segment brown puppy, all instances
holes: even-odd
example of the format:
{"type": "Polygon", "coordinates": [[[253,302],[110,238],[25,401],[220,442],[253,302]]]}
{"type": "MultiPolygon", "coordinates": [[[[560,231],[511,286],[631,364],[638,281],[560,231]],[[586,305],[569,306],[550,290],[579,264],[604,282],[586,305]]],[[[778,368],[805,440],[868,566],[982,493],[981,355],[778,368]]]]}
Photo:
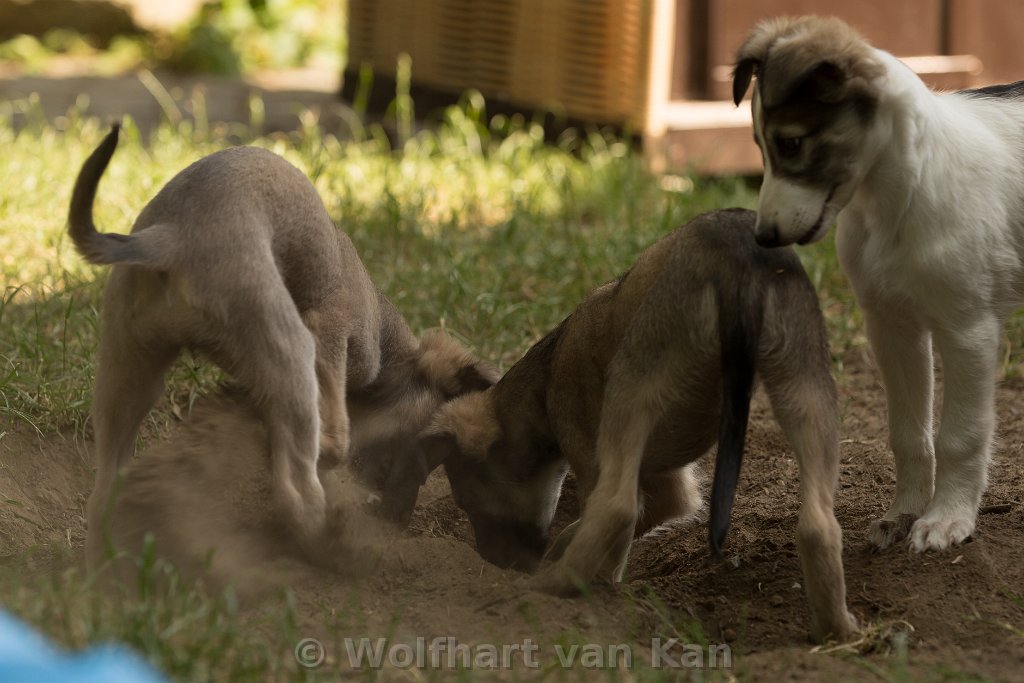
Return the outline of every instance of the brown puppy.
{"type": "Polygon", "coordinates": [[[538,588],[564,594],[596,578],[620,581],[632,539],[659,524],[690,514],[700,503],[689,466],[718,442],[718,459],[712,493],[710,541],[717,553],[726,533],[738,475],[755,375],[763,380],[775,414],[794,449],[801,470],[801,507],[797,536],[815,638],[846,638],[856,625],[846,608],[840,529],[832,510],[839,458],[837,402],[823,322],[815,293],[792,249],[763,250],[754,243],[754,212],[728,209],[702,215],[648,248],[624,277],[598,288],[555,330],[535,345],[493,388],[456,399],[442,407],[422,441],[427,468],[444,463],[455,499],[472,521],[480,554],[496,564],[534,570],[540,561],[567,464],[574,469],[585,505],[580,519],[559,538],[548,557],[559,559],[535,579],[538,588]]]}
{"type": "Polygon", "coordinates": [[[199,160],[173,178],[142,211],[129,235],[98,233],[90,214],[98,183],[116,148],[119,128],[115,127],[82,167],[74,189],[69,216],[70,234],[79,252],[92,263],[114,265],[105,293],[93,410],[98,478],[88,503],[88,561],[95,566],[104,556],[107,523],[119,473],[133,455],[140,423],[162,393],[166,370],[184,348],[203,353],[230,374],[251,396],[266,423],[277,504],[306,553],[315,560],[324,530],[326,501],[316,468],[320,452],[340,460],[350,453],[384,487],[389,515],[405,518],[413,502],[398,494],[410,488],[390,469],[389,455],[410,451],[418,432],[444,400],[494,383],[495,374],[445,335],[431,333],[418,342],[401,316],[372,283],[349,238],[332,223],[314,187],[300,171],[273,153],[250,147],[230,148],[199,160]]]}

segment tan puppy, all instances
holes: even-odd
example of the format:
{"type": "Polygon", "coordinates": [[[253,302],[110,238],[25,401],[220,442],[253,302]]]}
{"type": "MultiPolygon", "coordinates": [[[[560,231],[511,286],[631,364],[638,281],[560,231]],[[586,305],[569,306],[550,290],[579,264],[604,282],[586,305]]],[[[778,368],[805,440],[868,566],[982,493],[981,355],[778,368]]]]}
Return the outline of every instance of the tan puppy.
{"type": "Polygon", "coordinates": [[[427,468],[444,463],[456,501],[470,516],[481,556],[497,564],[533,570],[540,561],[567,464],[573,468],[585,504],[581,518],[559,538],[549,556],[560,558],[536,579],[539,588],[563,594],[595,579],[620,581],[632,538],[656,526],[695,511],[700,503],[689,465],[719,442],[718,458],[711,500],[710,541],[717,553],[726,534],[738,475],[755,375],[762,377],[777,418],[794,449],[800,467],[802,505],[796,533],[816,639],[847,637],[856,625],[846,608],[841,532],[832,510],[839,458],[837,402],[822,318],[815,293],[792,249],[764,250],[754,244],[754,213],[737,209],[706,213],[649,247],[625,276],[596,290],[555,330],[537,344],[492,388],[446,403],[423,436],[427,468]]]}
{"type": "Polygon", "coordinates": [[[69,216],[70,234],[79,252],[92,263],[114,265],[105,293],[93,410],[98,478],[88,504],[88,561],[94,565],[103,559],[107,524],[119,473],[133,455],[140,423],[162,393],[166,370],[184,348],[204,353],[247,390],[266,423],[277,503],[305,552],[314,560],[323,542],[326,502],[316,469],[319,452],[338,460],[350,454],[385,492],[386,513],[405,518],[414,502],[398,471],[392,476],[389,457],[409,451],[419,430],[444,400],[494,383],[494,373],[445,335],[433,334],[418,342],[399,313],[373,285],[349,238],[332,223],[312,184],[301,172],[276,155],[258,148],[236,147],[203,158],[174,177],[141,212],[129,236],[98,233],[90,216],[97,185],[117,146],[116,126],[84,164],[75,185],[69,216]]]}

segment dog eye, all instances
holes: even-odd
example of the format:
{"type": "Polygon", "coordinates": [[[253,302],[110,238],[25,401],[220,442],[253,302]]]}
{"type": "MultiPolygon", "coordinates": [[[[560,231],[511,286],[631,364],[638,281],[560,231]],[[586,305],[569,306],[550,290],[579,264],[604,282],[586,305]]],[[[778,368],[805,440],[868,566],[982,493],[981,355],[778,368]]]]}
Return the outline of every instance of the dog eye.
{"type": "Polygon", "coordinates": [[[791,158],[797,155],[801,149],[803,137],[780,137],[775,138],[774,143],[779,155],[784,158],[791,158]]]}

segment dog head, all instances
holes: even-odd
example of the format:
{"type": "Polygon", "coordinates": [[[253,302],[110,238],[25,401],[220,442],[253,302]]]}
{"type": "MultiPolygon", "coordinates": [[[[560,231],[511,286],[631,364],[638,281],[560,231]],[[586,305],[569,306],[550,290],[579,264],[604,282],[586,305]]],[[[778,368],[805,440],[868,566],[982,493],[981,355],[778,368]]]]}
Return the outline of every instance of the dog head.
{"type": "Polygon", "coordinates": [[[523,424],[503,425],[497,410],[495,391],[491,390],[466,395],[445,405],[419,441],[427,471],[444,464],[456,504],[465,511],[473,527],[478,552],[486,560],[501,567],[532,571],[539,565],[549,540],[548,533],[566,470],[564,463],[537,450],[538,443],[527,435],[528,426],[523,424]]]}
{"type": "Polygon", "coordinates": [[[371,396],[355,397],[350,403],[350,414],[360,411],[353,437],[353,465],[364,478],[381,490],[380,515],[404,526],[411,516],[421,487],[429,473],[418,445],[419,434],[445,403],[463,395],[482,391],[493,385],[498,379],[497,371],[488,364],[476,358],[454,339],[441,331],[429,331],[422,336],[416,355],[405,362],[410,366],[383,370],[401,379],[378,381],[380,391],[371,396]]]}
{"type": "Polygon", "coordinates": [[[835,18],[803,17],[766,20],[756,26],[738,52],[733,78],[733,98],[738,106],[756,75],[752,104],[754,137],[762,152],[764,172],[755,231],[758,243],[764,246],[812,243],[825,235],[841,209],[850,201],[884,141],[875,124],[880,94],[877,81],[886,71],[875,50],[847,25],[835,18]]]}

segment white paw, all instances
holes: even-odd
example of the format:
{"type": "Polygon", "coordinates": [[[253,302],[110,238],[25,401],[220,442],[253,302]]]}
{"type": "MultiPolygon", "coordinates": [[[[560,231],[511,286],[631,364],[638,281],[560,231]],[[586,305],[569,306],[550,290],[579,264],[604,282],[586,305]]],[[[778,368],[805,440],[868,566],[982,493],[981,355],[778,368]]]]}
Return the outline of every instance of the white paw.
{"type": "Polygon", "coordinates": [[[944,550],[950,547],[961,543],[971,536],[975,527],[976,515],[973,511],[969,513],[954,513],[928,512],[912,526],[910,537],[910,546],[917,552],[923,552],[929,550],[944,550]]]}

